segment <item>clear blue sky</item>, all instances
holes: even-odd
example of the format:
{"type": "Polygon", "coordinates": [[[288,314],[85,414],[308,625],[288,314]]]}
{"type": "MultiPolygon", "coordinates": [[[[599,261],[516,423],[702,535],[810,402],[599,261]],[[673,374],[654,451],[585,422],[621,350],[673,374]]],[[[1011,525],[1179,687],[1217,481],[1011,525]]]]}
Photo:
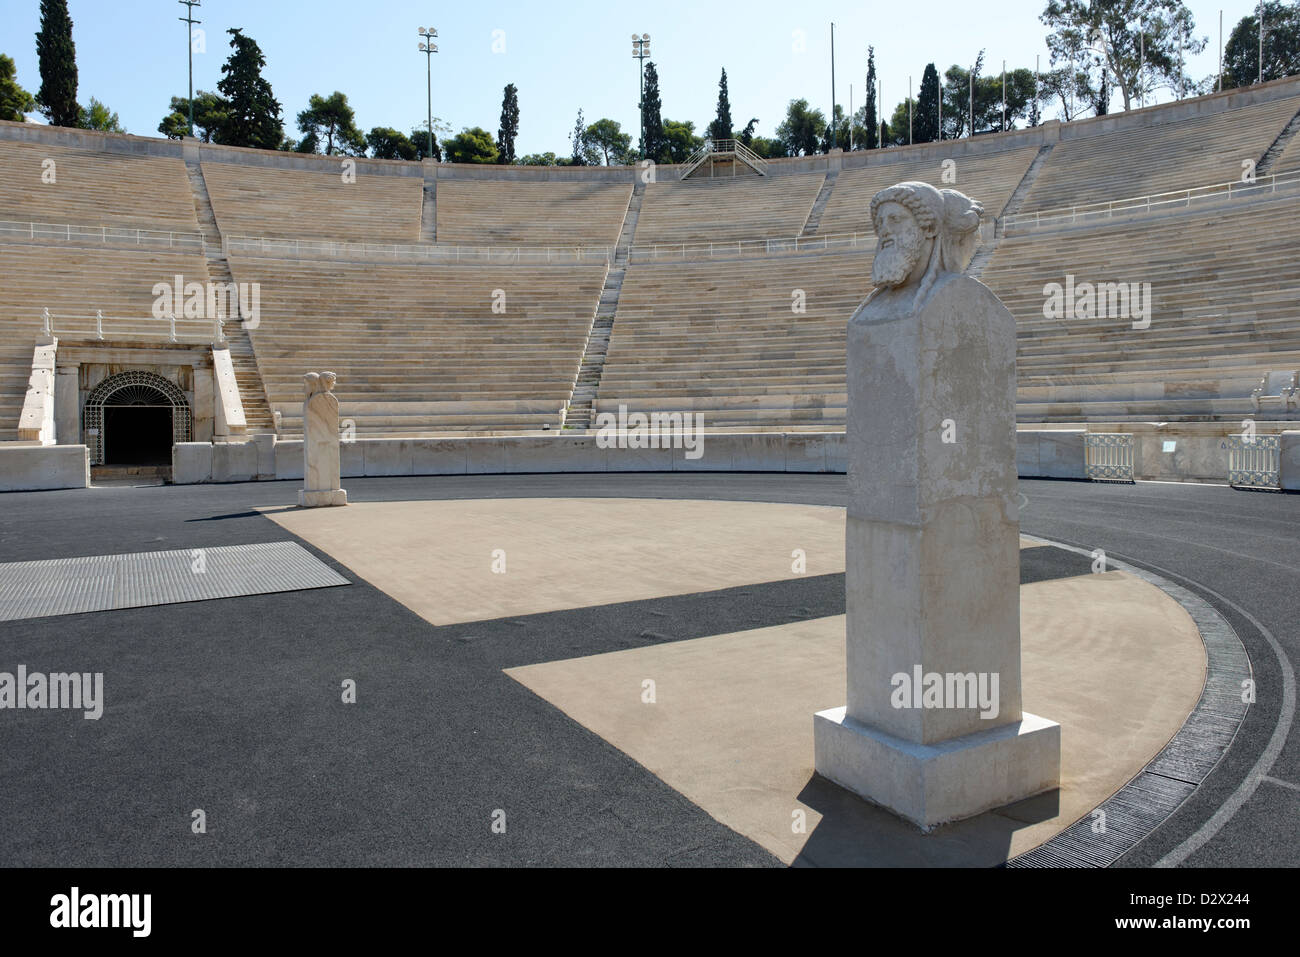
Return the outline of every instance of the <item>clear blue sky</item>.
{"type": "MultiPolygon", "coordinates": [[[[650,32],[666,118],[695,121],[698,131],[714,116],[720,68],[728,71],[733,120],[738,127],[757,115],[760,135],[771,136],[790,99],[803,97],[827,113],[831,96],[829,24],[835,22],[837,99],[847,110],[851,83],[854,108],[861,106],[867,44],[874,44],[888,110],[905,97],[910,74],[917,87],[925,63],[969,65],[983,46],[987,72],[1048,61],[1044,27],[1038,18],[1046,0],[996,0],[988,5],[952,0],[868,4],[843,0],[757,0],[736,4],[663,1],[652,4],[583,0],[439,4],[401,0],[313,0],[205,0],[195,13],[207,33],[207,53],[194,57],[195,89],[214,89],[229,50],[226,28],[237,26],[259,43],[268,61],[265,73],[283,107],[288,133],[312,93],[345,92],[363,130],[386,125],[408,132],[426,117],[426,56],[418,51],[418,26],[436,26],[440,51],[433,59],[433,112],[456,129],[478,125],[497,133],[503,85],[512,82],[519,88],[520,126],[517,152],[566,152],[577,109],[582,107],[588,120],[612,117],[637,139],[638,63],[631,56],[631,33],[650,32]],[[492,52],[496,30],[504,31],[504,53],[492,52]],[[796,30],[807,38],[802,53],[796,49],[796,30]]],[[[84,105],[92,94],[116,111],[128,132],[154,137],[171,95],[184,95],[187,82],[185,8],[173,0],[69,0],[79,67],[79,98],[84,105]]],[[[0,0],[0,50],[17,61],[19,83],[34,93],[40,87],[34,37],[39,21],[39,0],[0,0]]],[[[1188,74],[1200,78],[1216,72],[1219,10],[1224,9],[1224,34],[1254,7],[1250,0],[1192,0],[1198,33],[1211,41],[1203,55],[1189,59],[1188,74]]]]}

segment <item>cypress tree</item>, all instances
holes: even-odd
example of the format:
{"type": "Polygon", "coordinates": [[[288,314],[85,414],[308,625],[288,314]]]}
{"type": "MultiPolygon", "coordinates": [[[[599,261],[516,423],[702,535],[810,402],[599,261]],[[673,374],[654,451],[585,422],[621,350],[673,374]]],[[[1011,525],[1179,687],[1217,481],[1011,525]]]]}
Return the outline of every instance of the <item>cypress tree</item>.
{"type": "Polygon", "coordinates": [[[714,139],[729,139],[733,137],[733,129],[729,102],[727,76],[723,67],[719,87],[719,93],[716,119],[709,125],[709,136],[714,139]]]}
{"type": "Polygon", "coordinates": [[[81,111],[76,101],[78,80],[72,31],[73,24],[67,8],[66,0],[41,0],[41,28],[36,35],[39,66],[42,83],[36,98],[42,112],[53,126],[76,127],[80,125],[81,111]]]}
{"type": "Polygon", "coordinates": [[[866,149],[873,149],[880,145],[880,125],[877,121],[877,104],[876,100],[877,78],[874,60],[874,47],[868,46],[868,67],[866,77],[865,125],[867,138],[866,149]]]}
{"type": "Polygon", "coordinates": [[[645,84],[642,108],[642,124],[645,138],[641,144],[641,156],[657,162],[668,162],[664,154],[667,148],[667,141],[664,132],[661,111],[661,102],[657,69],[652,60],[645,65],[645,84]]]}
{"type": "Polygon", "coordinates": [[[940,89],[938,73],[934,63],[928,63],[925,68],[920,88],[913,125],[913,143],[933,142],[938,139],[938,117],[940,89]]]}
{"type": "Polygon", "coordinates": [[[503,102],[498,136],[499,162],[503,164],[512,164],[516,158],[515,141],[518,132],[519,112],[516,87],[512,82],[504,88],[503,102]]]}
{"type": "Polygon", "coordinates": [[[250,37],[243,36],[241,28],[232,28],[227,31],[231,36],[232,53],[222,69],[224,76],[218,83],[218,89],[229,102],[227,118],[214,141],[222,144],[275,150],[279,149],[284,139],[281,105],[274,97],[270,83],[260,73],[266,61],[257,43],[250,37]]]}

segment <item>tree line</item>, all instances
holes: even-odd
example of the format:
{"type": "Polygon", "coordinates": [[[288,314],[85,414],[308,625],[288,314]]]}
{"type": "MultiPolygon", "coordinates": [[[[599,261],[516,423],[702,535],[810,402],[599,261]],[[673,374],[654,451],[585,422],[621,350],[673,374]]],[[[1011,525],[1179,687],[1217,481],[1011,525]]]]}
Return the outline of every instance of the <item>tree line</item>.
{"type": "MultiPolygon", "coordinates": [[[[609,117],[588,123],[579,109],[567,151],[516,155],[520,117],[517,86],[506,85],[496,135],[478,125],[454,134],[442,120],[416,124],[407,132],[379,125],[363,133],[344,93],[314,94],[296,117],[300,138],[286,136],[282,107],[263,73],[267,61],[256,41],[238,28],[229,29],[231,51],[214,91],[196,91],[192,107],[187,97],[172,97],[157,131],[173,139],[193,134],[204,142],[285,151],[391,159],[527,165],[627,165],[646,158],[661,163],[682,163],[708,139],[735,139],[763,158],[808,155],[836,148],[858,150],[950,139],[1039,124],[1044,107],[1055,107],[1065,121],[1107,113],[1116,97],[1129,110],[1160,89],[1182,97],[1300,74],[1300,7],[1277,0],[1262,3],[1265,31],[1261,56],[1258,9],[1238,22],[1225,45],[1222,74],[1196,79],[1184,74],[1185,57],[1201,52],[1209,40],[1196,37],[1192,15],[1182,0],[1049,0],[1040,18],[1048,28],[1049,69],[987,69],[981,50],[970,66],[952,65],[941,76],[933,62],[925,65],[916,97],[906,96],[885,116],[873,46],[867,49],[863,105],[849,117],[837,102],[830,118],[803,99],[792,99],[771,138],[757,135],[757,116],[737,130],[733,123],[726,69],[721,72],[715,118],[697,133],[694,122],[664,117],[657,65],[646,61],[638,142],[609,117]]],[[[41,0],[41,27],[36,36],[41,85],[34,97],[18,84],[13,59],[0,53],[0,119],[18,120],[36,108],[54,125],[123,132],[116,114],[93,96],[85,107],[78,102],[75,48],[66,0],[41,0]]]]}

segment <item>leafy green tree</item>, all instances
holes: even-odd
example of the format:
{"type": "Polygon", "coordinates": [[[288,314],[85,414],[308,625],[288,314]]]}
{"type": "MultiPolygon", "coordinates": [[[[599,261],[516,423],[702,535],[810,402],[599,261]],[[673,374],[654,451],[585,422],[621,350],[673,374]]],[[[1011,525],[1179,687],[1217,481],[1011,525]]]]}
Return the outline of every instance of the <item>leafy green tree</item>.
{"type": "Polygon", "coordinates": [[[647,61],[645,68],[645,86],[641,109],[642,115],[643,141],[640,145],[641,156],[659,162],[666,162],[667,143],[661,111],[661,101],[657,68],[652,61],[647,61]]]}
{"type": "Polygon", "coordinates": [[[83,108],[78,124],[80,128],[106,132],[123,133],[127,132],[120,123],[118,114],[112,111],[103,103],[92,96],[88,107],[83,108]]]}
{"type": "Polygon", "coordinates": [[[754,138],[754,132],[758,123],[758,118],[751,118],[743,130],[737,135],[738,142],[747,147],[752,147],[752,143],[754,138]]]}
{"type": "Polygon", "coordinates": [[[868,64],[866,76],[866,95],[863,110],[863,121],[862,125],[866,130],[865,148],[872,149],[879,147],[879,134],[877,94],[878,83],[876,69],[874,61],[874,47],[868,46],[868,64]]]}
{"type": "Polygon", "coordinates": [[[553,166],[564,165],[561,158],[557,158],[556,154],[552,152],[539,153],[525,155],[518,160],[518,165],[529,166],[553,166]]]}
{"type": "Polygon", "coordinates": [[[78,76],[72,30],[73,24],[68,11],[66,0],[40,0],[40,29],[36,36],[39,67],[42,83],[34,99],[52,126],[76,127],[80,124],[82,111],[77,102],[78,76]]]}
{"type": "Polygon", "coordinates": [[[841,104],[835,104],[835,123],[827,124],[824,131],[822,147],[823,151],[828,153],[832,148],[849,149],[850,139],[850,132],[849,125],[846,121],[844,109],[841,104]],[[835,143],[830,142],[833,134],[835,138],[835,143]]]}
{"type": "Polygon", "coordinates": [[[733,132],[728,90],[728,83],[725,68],[723,68],[721,74],[716,116],[708,128],[708,137],[715,140],[733,138],[733,132]]]}
{"type": "Polygon", "coordinates": [[[785,120],[776,128],[776,137],[784,146],[783,153],[790,156],[811,155],[816,154],[820,142],[825,134],[827,124],[823,113],[819,110],[812,110],[806,99],[790,100],[785,120]]]}
{"type": "Polygon", "coordinates": [[[1093,87],[1086,69],[1076,68],[1072,74],[1069,65],[1045,72],[1040,76],[1039,97],[1043,103],[1055,102],[1065,122],[1069,122],[1084,116],[1096,107],[1099,100],[1099,91],[1093,87]]]}
{"type": "Polygon", "coordinates": [[[938,73],[934,63],[927,63],[922,78],[913,121],[913,143],[924,143],[936,141],[939,137],[939,121],[940,89],[938,73]]]}
{"type": "Polygon", "coordinates": [[[1120,91],[1126,111],[1145,93],[1162,87],[1184,93],[1197,86],[1183,75],[1182,61],[1203,51],[1209,39],[1195,37],[1193,15],[1182,0],[1050,0],[1039,19],[1052,30],[1047,39],[1053,67],[1070,62],[1088,71],[1088,103],[1095,105],[1100,96],[1100,79],[1103,68],[1120,91]]]}
{"type": "Polygon", "coordinates": [[[432,150],[430,152],[430,131],[426,121],[411,129],[410,140],[417,150],[417,159],[422,160],[428,158],[441,162],[443,158],[443,152],[440,143],[439,134],[444,140],[451,131],[451,127],[440,118],[435,116],[433,122],[432,150]]]}
{"type": "Polygon", "coordinates": [[[631,136],[622,132],[620,124],[612,119],[602,118],[586,128],[586,141],[603,155],[604,165],[622,165],[627,163],[631,155],[631,136]]]}
{"type": "Polygon", "coordinates": [[[588,127],[585,122],[583,109],[580,107],[571,137],[572,155],[569,165],[579,166],[598,165],[599,161],[599,153],[589,139],[588,132],[588,127]]]}
{"type": "Polygon", "coordinates": [[[676,121],[665,119],[663,123],[666,145],[667,163],[683,163],[703,144],[704,138],[696,135],[693,121],[676,121]]]}
{"type": "Polygon", "coordinates": [[[754,136],[749,145],[752,151],[761,158],[768,159],[785,156],[784,145],[780,140],[754,136]]]}
{"type": "Polygon", "coordinates": [[[0,53],[0,120],[25,122],[25,113],[35,110],[35,98],[16,82],[16,62],[10,57],[0,53]]]}
{"type": "Polygon", "coordinates": [[[393,128],[375,127],[366,135],[366,143],[373,158],[382,159],[413,161],[419,159],[419,151],[410,138],[393,128]]]}
{"type": "Polygon", "coordinates": [[[968,70],[957,65],[950,66],[944,73],[945,82],[941,92],[943,99],[943,120],[944,138],[953,139],[971,135],[969,118],[971,110],[972,75],[978,83],[983,64],[985,51],[981,50],[972,69],[968,70]]]}
{"type": "MultiPolygon", "coordinates": [[[[197,138],[206,143],[213,142],[214,135],[227,122],[229,105],[224,98],[213,92],[198,91],[194,99],[194,127],[197,138]]],[[[169,138],[178,139],[188,135],[189,100],[185,97],[171,97],[169,114],[159,123],[158,131],[169,138]]]]}
{"type": "MultiPolygon", "coordinates": [[[[982,50],[976,62],[973,92],[974,134],[1001,130],[1003,121],[1003,84],[1001,72],[987,76],[980,76],[983,58],[982,50]]],[[[971,109],[971,72],[954,65],[945,74],[947,81],[944,91],[944,135],[949,138],[970,135],[969,124],[971,109]]],[[[1029,119],[1035,102],[1035,71],[1023,69],[1008,70],[1006,78],[1006,121],[1008,130],[1016,128],[1018,122],[1029,119]]],[[[1045,88],[1040,90],[1040,96],[1048,94],[1045,88]]],[[[1086,102],[1075,105],[1087,107],[1086,102]]]]}
{"type": "Polygon", "coordinates": [[[297,115],[296,122],[303,136],[296,148],[296,152],[357,156],[364,155],[366,147],[366,136],[356,127],[354,110],[350,107],[346,95],[336,91],[328,97],[311,94],[308,107],[297,115]]]}
{"type": "Polygon", "coordinates": [[[465,128],[458,134],[445,142],[445,153],[447,161],[453,163],[482,164],[494,164],[498,161],[499,150],[490,133],[480,127],[465,128]]]}
{"type": "Polygon", "coordinates": [[[223,79],[218,82],[218,89],[229,103],[227,121],[214,136],[213,141],[220,144],[267,149],[278,149],[285,139],[281,105],[274,97],[270,83],[261,75],[266,61],[257,43],[250,37],[245,36],[240,28],[230,28],[232,53],[222,68],[223,79]]]}
{"type": "Polygon", "coordinates": [[[506,164],[514,163],[516,158],[515,143],[518,134],[519,112],[516,86],[512,83],[504,87],[502,109],[498,134],[499,154],[499,162],[506,164]]]}
{"type": "MultiPolygon", "coordinates": [[[[1265,30],[1264,35],[1262,69],[1264,82],[1300,73],[1300,6],[1269,0],[1263,4],[1265,30]]],[[[1243,17],[1233,29],[1224,50],[1223,85],[1225,89],[1250,85],[1258,82],[1260,71],[1259,26],[1258,6],[1250,15],[1243,17]]]]}

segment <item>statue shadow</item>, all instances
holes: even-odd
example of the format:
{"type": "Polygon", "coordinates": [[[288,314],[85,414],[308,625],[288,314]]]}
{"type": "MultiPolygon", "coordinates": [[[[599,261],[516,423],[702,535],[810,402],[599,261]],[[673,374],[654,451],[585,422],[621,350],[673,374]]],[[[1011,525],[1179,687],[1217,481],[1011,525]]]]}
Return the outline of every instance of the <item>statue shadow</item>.
{"type": "Polygon", "coordinates": [[[822,815],[791,867],[998,867],[1009,858],[1014,832],[1060,816],[1060,792],[1055,790],[924,833],[911,823],[814,773],[798,795],[798,800],[822,815]]]}

